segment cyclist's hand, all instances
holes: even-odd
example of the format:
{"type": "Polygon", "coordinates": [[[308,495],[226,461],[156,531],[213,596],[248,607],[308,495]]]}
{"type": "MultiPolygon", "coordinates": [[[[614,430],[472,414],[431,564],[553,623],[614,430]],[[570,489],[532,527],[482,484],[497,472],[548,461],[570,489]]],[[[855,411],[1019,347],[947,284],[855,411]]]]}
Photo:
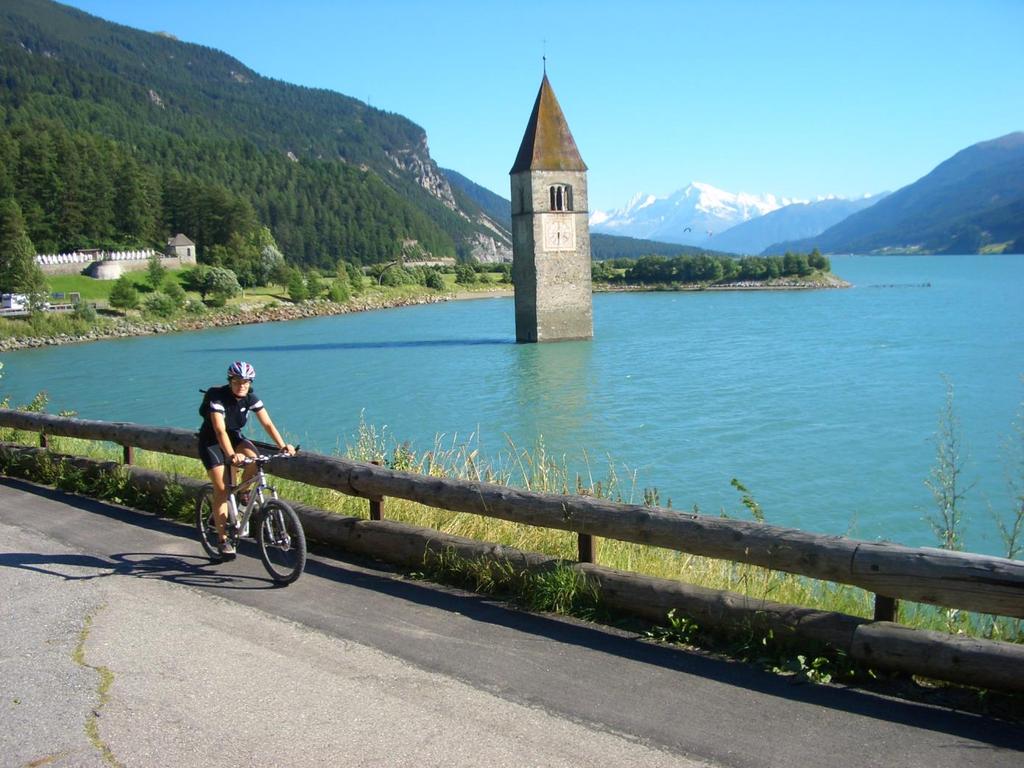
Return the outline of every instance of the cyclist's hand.
{"type": "Polygon", "coordinates": [[[240,453],[236,453],[232,455],[232,464],[235,466],[242,466],[245,462],[246,458],[245,454],[240,453]]]}
{"type": "Polygon", "coordinates": [[[294,456],[296,452],[296,448],[291,444],[286,444],[282,450],[282,451],[286,453],[290,456],[294,456]]]}

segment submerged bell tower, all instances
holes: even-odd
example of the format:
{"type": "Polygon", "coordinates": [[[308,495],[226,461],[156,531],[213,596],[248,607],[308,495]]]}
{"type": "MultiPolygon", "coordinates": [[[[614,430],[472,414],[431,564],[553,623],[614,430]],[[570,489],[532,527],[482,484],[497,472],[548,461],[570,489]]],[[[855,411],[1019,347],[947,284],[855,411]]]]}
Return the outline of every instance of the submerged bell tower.
{"type": "Polygon", "coordinates": [[[510,172],[516,336],[517,342],[539,342],[593,338],[590,238],[588,224],[587,170],[545,72],[516,160],[510,172]]]}

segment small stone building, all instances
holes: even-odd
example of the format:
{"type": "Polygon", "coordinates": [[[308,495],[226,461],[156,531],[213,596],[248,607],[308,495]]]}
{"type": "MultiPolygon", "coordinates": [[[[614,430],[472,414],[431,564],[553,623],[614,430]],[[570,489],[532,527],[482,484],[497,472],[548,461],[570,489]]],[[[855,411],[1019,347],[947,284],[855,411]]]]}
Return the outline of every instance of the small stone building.
{"type": "Polygon", "coordinates": [[[168,240],[165,252],[168,257],[177,258],[182,266],[196,264],[195,243],[183,234],[179,233],[168,240]]]}

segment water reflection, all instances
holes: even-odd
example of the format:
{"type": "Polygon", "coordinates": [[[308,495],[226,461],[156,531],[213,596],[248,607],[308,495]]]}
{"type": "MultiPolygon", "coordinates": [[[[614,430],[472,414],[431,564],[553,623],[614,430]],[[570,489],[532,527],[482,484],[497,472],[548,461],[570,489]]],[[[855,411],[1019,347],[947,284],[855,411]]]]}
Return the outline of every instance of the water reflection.
{"type": "Polygon", "coordinates": [[[510,433],[531,436],[543,435],[557,440],[568,435],[585,434],[595,415],[590,405],[593,395],[595,376],[593,361],[594,345],[591,341],[520,345],[510,372],[512,376],[512,401],[515,405],[511,418],[510,433]]]}
{"type": "Polygon", "coordinates": [[[506,345],[515,344],[514,340],[506,338],[482,338],[478,339],[383,340],[379,341],[318,343],[314,344],[287,344],[252,346],[245,347],[203,348],[202,352],[221,352],[232,354],[247,352],[291,352],[384,349],[442,347],[485,346],[490,345],[506,345]]]}

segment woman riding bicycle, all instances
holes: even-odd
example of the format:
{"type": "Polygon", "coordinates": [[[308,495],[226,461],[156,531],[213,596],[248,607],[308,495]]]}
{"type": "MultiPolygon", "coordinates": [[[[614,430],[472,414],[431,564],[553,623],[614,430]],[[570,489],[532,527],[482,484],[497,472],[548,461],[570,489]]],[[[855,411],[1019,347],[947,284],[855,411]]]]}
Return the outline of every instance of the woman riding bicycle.
{"type": "MultiPolygon", "coordinates": [[[[227,540],[225,528],[227,516],[228,487],[231,477],[227,465],[241,465],[247,457],[256,457],[256,447],[240,433],[247,421],[249,413],[254,413],[268,434],[281,451],[294,455],[295,447],[285,442],[276,428],[262,402],[250,388],[256,375],[253,366],[243,361],[235,361],[227,369],[228,385],[208,389],[199,410],[204,420],[199,432],[199,456],[207,471],[213,486],[213,501],[214,519],[219,539],[219,551],[223,557],[229,558],[235,555],[234,546],[227,540]]],[[[243,482],[255,472],[255,465],[249,465],[243,475],[243,482]]]]}

